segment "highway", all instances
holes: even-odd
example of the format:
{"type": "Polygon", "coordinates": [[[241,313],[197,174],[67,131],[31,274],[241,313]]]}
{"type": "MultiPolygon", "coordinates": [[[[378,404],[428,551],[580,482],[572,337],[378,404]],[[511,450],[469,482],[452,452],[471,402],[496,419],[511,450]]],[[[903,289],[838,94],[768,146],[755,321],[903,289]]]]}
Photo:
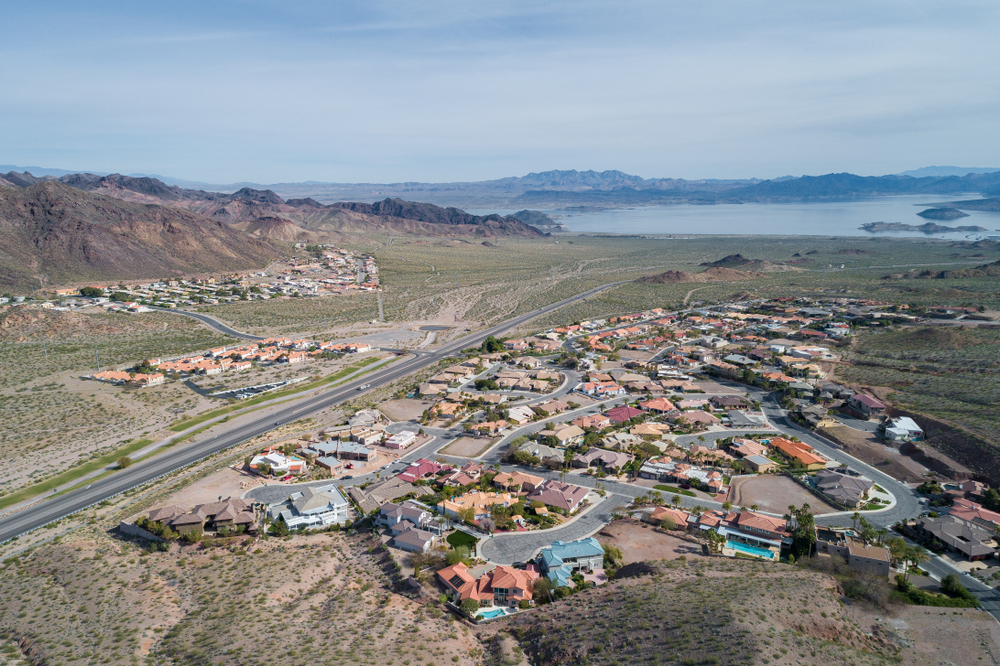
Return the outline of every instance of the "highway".
{"type": "MultiPolygon", "coordinates": [[[[376,388],[422,369],[469,347],[480,345],[489,336],[496,335],[574,302],[590,297],[623,282],[616,282],[601,286],[508,320],[490,328],[462,337],[436,350],[427,352],[411,352],[380,370],[333,389],[321,390],[287,402],[278,410],[244,425],[234,426],[216,436],[166,451],[77,490],[43,501],[0,519],[0,543],[29,532],[140,485],[272,430],[283,424],[304,418],[359,395],[359,388],[365,385],[376,388]]],[[[211,318],[193,313],[185,313],[214,328],[222,326],[228,334],[247,337],[211,318]]],[[[164,310],[178,314],[182,311],[164,310]]]]}

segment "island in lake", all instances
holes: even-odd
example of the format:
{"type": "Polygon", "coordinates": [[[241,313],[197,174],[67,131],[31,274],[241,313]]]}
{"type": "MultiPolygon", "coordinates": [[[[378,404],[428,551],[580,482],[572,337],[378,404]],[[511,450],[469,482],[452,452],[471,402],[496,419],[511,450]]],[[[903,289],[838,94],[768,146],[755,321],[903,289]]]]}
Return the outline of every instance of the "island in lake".
{"type": "Polygon", "coordinates": [[[969,215],[956,208],[946,207],[940,208],[929,208],[916,214],[926,219],[939,220],[952,220],[965,217],[969,217],[969,215]]]}
{"type": "Polygon", "coordinates": [[[948,227],[930,222],[920,225],[915,225],[900,223],[870,222],[862,225],[858,228],[871,233],[905,231],[915,231],[928,234],[956,232],[966,232],[970,233],[975,232],[987,231],[987,229],[977,226],[970,226],[948,227]]]}

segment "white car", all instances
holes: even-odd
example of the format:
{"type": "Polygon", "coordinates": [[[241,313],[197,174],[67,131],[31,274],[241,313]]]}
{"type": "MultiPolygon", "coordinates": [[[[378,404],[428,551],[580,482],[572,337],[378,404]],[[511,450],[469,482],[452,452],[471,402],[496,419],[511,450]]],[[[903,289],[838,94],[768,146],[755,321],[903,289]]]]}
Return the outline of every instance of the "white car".
{"type": "Polygon", "coordinates": [[[369,384],[365,384],[360,386],[356,389],[359,391],[362,391],[367,389],[370,388],[371,385],[369,384]]]}

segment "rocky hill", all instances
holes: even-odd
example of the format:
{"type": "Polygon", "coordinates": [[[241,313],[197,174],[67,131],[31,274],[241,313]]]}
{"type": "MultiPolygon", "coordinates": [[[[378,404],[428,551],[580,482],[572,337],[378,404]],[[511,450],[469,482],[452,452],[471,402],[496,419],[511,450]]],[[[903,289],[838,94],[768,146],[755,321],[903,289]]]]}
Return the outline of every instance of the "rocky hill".
{"type": "Polygon", "coordinates": [[[965,217],[969,217],[969,215],[955,208],[949,207],[941,208],[930,208],[917,213],[917,215],[926,219],[939,220],[950,220],[959,219],[965,217]]]}
{"type": "Polygon", "coordinates": [[[932,270],[928,269],[920,270],[914,269],[905,273],[886,274],[882,279],[955,279],[990,277],[1000,277],[1000,261],[997,261],[966,269],[932,270]]]}
{"type": "Polygon", "coordinates": [[[263,266],[281,254],[272,243],[253,238],[225,224],[188,211],[166,206],[135,203],[84,191],[63,183],[47,181],[23,186],[0,188],[0,235],[4,240],[0,250],[0,285],[19,288],[80,282],[152,278],[195,273],[245,270],[263,266]]]}
{"type": "Polygon", "coordinates": [[[476,216],[456,208],[449,208],[391,198],[371,203],[340,202],[324,205],[310,198],[283,199],[271,190],[245,187],[231,193],[208,192],[169,186],[155,178],[114,175],[72,174],[56,179],[52,177],[37,178],[29,173],[11,173],[0,176],[0,185],[22,188],[45,182],[58,182],[84,191],[134,203],[153,204],[186,210],[226,223],[257,237],[283,241],[335,241],[343,234],[378,234],[445,236],[538,236],[541,232],[513,216],[503,217],[496,215],[476,216]]]}
{"type": "Polygon", "coordinates": [[[767,277],[765,273],[739,270],[722,267],[711,267],[702,272],[695,273],[671,270],[660,274],[640,278],[637,282],[649,284],[698,283],[709,282],[725,282],[757,279],[767,277]]]}

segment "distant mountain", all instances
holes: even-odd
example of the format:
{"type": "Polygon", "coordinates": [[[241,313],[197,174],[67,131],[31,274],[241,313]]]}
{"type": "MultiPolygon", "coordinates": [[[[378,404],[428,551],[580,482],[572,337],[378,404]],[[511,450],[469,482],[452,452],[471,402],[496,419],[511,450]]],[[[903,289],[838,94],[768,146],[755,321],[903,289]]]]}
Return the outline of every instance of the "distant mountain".
{"type": "Polygon", "coordinates": [[[897,175],[919,178],[924,177],[963,176],[969,174],[982,174],[1000,172],[1000,167],[992,168],[980,168],[945,166],[930,166],[912,170],[905,171],[897,175]]]}
{"type": "Polygon", "coordinates": [[[24,289],[32,286],[156,278],[196,273],[241,271],[261,267],[280,256],[280,250],[269,242],[253,238],[221,222],[211,220],[195,213],[165,206],[134,203],[84,191],[61,182],[42,182],[23,187],[0,188],[0,275],[0,286],[24,289]]]}
{"type": "Polygon", "coordinates": [[[169,186],[156,178],[113,175],[73,174],[54,179],[50,177],[38,178],[29,173],[10,173],[0,175],[0,183],[23,188],[46,182],[57,182],[85,191],[135,203],[160,205],[187,210],[230,225],[255,237],[286,241],[309,241],[336,240],[339,235],[368,233],[439,236],[471,236],[540,235],[539,231],[512,216],[504,217],[497,215],[476,216],[455,208],[442,208],[431,204],[410,202],[399,199],[387,199],[374,203],[348,203],[322,204],[310,198],[284,200],[273,191],[245,187],[230,194],[169,186]]]}

